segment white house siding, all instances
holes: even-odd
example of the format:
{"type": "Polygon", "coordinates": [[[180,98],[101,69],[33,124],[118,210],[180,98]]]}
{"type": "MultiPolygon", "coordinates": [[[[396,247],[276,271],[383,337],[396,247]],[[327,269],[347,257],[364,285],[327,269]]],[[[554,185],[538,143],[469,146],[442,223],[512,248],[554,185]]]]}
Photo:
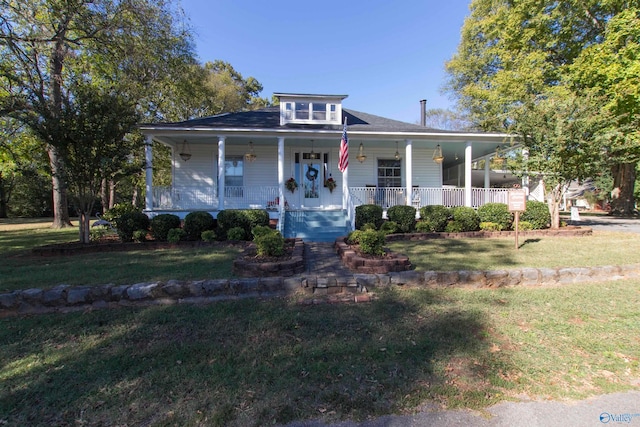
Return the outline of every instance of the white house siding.
{"type": "Polygon", "coordinates": [[[174,207],[179,208],[183,205],[188,205],[194,207],[209,207],[213,205],[216,198],[216,172],[213,150],[217,150],[217,146],[209,145],[198,145],[192,144],[190,148],[192,156],[189,161],[184,161],[179,157],[178,150],[173,149],[173,169],[174,207]]]}

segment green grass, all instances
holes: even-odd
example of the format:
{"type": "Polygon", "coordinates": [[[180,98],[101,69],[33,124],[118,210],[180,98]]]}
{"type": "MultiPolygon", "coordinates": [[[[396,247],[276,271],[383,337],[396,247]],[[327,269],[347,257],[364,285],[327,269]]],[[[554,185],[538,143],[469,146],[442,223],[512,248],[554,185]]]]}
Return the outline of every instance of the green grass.
{"type": "Polygon", "coordinates": [[[637,234],[594,231],[592,236],[576,237],[553,237],[519,238],[519,250],[515,250],[515,238],[467,239],[438,239],[419,241],[397,241],[386,244],[393,251],[408,255],[412,263],[418,271],[447,270],[485,270],[508,269],[528,267],[586,267],[610,265],[623,265],[640,263],[640,239],[637,234]]]}
{"type": "Polygon", "coordinates": [[[61,284],[77,285],[130,284],[145,281],[215,279],[232,277],[232,261],[240,254],[241,248],[222,245],[211,247],[168,249],[150,251],[142,250],[119,252],[92,253],[60,256],[38,256],[31,253],[31,248],[44,245],[77,241],[77,228],[54,230],[49,228],[50,221],[41,221],[34,223],[12,224],[0,223],[0,292],[37,287],[46,288],[61,284]]]}
{"type": "Polygon", "coordinates": [[[591,395],[638,388],[640,344],[640,281],[620,281],[615,283],[574,285],[560,287],[483,290],[457,289],[436,290],[400,289],[380,291],[373,303],[305,306],[288,299],[230,301],[204,306],[175,306],[44,315],[0,320],[0,425],[173,425],[258,426],[322,417],[327,421],[346,419],[360,420],[391,413],[408,413],[429,402],[450,408],[478,408],[524,395],[534,398],[576,399],[591,395]]]}

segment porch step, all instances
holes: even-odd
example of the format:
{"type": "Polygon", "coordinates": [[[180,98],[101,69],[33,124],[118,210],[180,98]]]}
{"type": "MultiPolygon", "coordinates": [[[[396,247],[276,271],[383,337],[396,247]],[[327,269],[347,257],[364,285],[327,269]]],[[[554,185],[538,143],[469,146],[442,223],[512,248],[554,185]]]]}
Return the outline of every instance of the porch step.
{"type": "Polygon", "coordinates": [[[330,211],[288,211],[285,213],[284,230],[284,238],[300,238],[309,242],[332,242],[338,237],[348,234],[350,229],[345,211],[340,210],[334,210],[330,211]]]}

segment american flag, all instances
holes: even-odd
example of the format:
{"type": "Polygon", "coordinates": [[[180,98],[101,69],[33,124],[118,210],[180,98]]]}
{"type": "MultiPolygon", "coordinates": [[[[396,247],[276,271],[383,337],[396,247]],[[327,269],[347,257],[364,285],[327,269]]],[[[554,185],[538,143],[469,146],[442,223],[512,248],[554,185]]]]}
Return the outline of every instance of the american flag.
{"type": "Polygon", "coordinates": [[[349,158],[348,142],[347,131],[347,120],[345,116],[345,119],[340,147],[338,167],[340,171],[344,173],[348,166],[349,158]]]}

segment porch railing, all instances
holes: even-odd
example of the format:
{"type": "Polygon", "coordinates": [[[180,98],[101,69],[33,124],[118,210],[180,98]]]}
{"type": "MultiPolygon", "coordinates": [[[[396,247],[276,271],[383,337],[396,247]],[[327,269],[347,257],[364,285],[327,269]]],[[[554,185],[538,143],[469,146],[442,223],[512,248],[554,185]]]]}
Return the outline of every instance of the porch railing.
{"type": "MultiPolygon", "coordinates": [[[[350,193],[354,206],[365,204],[377,204],[385,209],[392,206],[407,204],[406,193],[406,188],[402,187],[350,187],[350,193]]],[[[465,188],[442,188],[414,187],[411,192],[410,204],[416,208],[418,208],[429,205],[441,205],[449,207],[465,206],[465,188]]],[[[507,203],[507,195],[508,189],[504,189],[492,188],[488,189],[480,188],[472,188],[472,207],[476,208],[490,202],[507,203]]]]}

